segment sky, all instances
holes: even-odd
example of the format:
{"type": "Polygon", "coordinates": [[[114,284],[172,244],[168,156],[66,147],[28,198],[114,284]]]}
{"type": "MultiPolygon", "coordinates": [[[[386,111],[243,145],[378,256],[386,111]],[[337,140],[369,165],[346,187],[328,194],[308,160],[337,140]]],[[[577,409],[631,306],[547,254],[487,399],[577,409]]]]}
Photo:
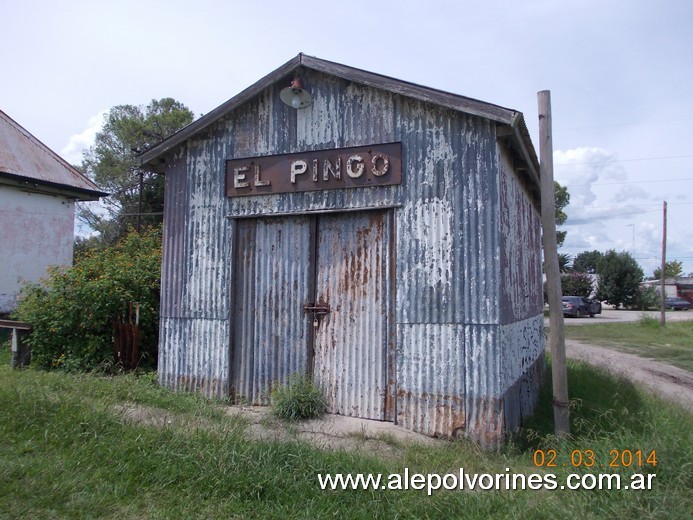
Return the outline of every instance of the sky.
{"type": "Polygon", "coordinates": [[[146,105],[153,99],[172,97],[189,107],[199,118],[301,52],[316,57],[522,111],[538,151],[537,92],[551,91],[555,179],[570,190],[566,240],[559,252],[574,256],[583,251],[629,251],[649,277],[662,260],[663,201],[667,202],[667,260],[682,261],[684,273],[693,273],[693,148],[689,135],[693,114],[693,0],[530,0],[322,1],[148,0],[23,0],[0,0],[0,64],[0,109],[72,164],[78,164],[101,126],[103,114],[116,104],[146,105]]]}

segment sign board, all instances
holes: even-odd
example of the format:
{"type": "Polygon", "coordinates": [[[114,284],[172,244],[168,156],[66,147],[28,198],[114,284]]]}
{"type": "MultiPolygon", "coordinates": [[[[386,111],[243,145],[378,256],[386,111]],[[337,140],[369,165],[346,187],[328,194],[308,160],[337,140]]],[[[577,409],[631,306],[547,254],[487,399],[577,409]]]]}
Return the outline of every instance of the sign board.
{"type": "Polygon", "coordinates": [[[326,150],[310,151],[297,153],[226,160],[226,196],[230,197],[364,187],[394,185],[401,184],[402,175],[401,143],[391,143],[374,145],[326,150]]]}

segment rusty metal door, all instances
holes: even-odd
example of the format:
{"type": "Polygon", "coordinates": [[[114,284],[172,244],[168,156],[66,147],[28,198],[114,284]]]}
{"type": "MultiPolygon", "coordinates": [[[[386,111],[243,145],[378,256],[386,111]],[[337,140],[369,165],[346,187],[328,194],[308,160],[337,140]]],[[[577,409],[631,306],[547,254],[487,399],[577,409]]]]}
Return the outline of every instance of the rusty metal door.
{"type": "Polygon", "coordinates": [[[231,366],[232,392],[238,402],[267,404],[272,385],[286,380],[292,372],[310,373],[326,395],[328,413],[390,421],[394,417],[392,387],[388,387],[388,367],[392,367],[390,304],[391,240],[392,214],[386,211],[275,218],[237,220],[235,249],[233,323],[231,366]]]}
{"type": "Polygon", "coordinates": [[[348,214],[321,216],[317,224],[316,269],[316,302],[329,304],[329,310],[315,326],[313,372],[315,381],[325,392],[329,413],[380,420],[386,420],[386,400],[388,393],[388,351],[390,315],[388,274],[390,270],[390,220],[386,212],[361,212],[348,214]]]}
{"type": "Polygon", "coordinates": [[[312,333],[312,325],[307,322],[301,305],[311,297],[312,289],[309,268],[313,254],[313,218],[297,217],[237,220],[236,225],[233,300],[233,326],[231,352],[231,393],[236,402],[260,405],[269,403],[269,394],[276,381],[285,382],[293,372],[305,372],[307,364],[307,344],[312,333]]]}

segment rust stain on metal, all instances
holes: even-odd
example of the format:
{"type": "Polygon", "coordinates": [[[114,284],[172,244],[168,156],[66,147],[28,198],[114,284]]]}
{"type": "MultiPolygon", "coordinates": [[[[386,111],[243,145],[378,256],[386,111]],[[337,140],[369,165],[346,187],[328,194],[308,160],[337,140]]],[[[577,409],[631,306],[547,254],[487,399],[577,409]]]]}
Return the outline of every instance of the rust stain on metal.
{"type": "Polygon", "coordinates": [[[286,193],[377,186],[398,185],[402,180],[401,142],[366,146],[303,152],[299,153],[232,159],[226,161],[226,197],[234,197],[278,193],[286,193]]]}
{"type": "Polygon", "coordinates": [[[328,412],[346,415],[384,420],[388,387],[386,380],[388,358],[386,349],[389,342],[387,328],[388,302],[386,289],[389,257],[386,252],[390,242],[385,224],[388,220],[385,212],[365,212],[359,213],[325,215],[318,219],[316,290],[319,297],[330,303],[332,311],[315,329],[315,350],[314,371],[317,383],[324,389],[328,402],[328,412]]]}
{"type": "Polygon", "coordinates": [[[132,370],[136,368],[139,362],[140,329],[138,324],[116,321],[114,324],[114,337],[113,350],[115,363],[122,365],[124,370],[132,370]]]}
{"type": "Polygon", "coordinates": [[[431,436],[453,438],[464,435],[466,431],[467,416],[465,412],[464,396],[459,396],[447,394],[438,394],[426,392],[417,392],[398,390],[397,396],[403,406],[398,410],[398,424],[403,424],[408,428],[431,436]]]}
{"type": "Polygon", "coordinates": [[[270,85],[181,147],[167,176],[167,244],[160,372],[163,382],[215,394],[233,388],[236,396],[258,404],[266,403],[269,390],[293,371],[305,371],[324,387],[333,412],[388,420],[428,435],[468,437],[496,447],[507,429],[532,410],[542,370],[541,279],[538,219],[526,186],[519,181],[514,152],[498,135],[496,122],[480,115],[446,109],[429,102],[306,69],[315,103],[299,114],[286,108],[278,99],[276,87],[270,85]],[[306,303],[330,307],[330,314],[305,313],[306,303]],[[402,148],[392,153],[373,143],[397,143],[402,148]],[[398,170],[401,177],[387,185],[385,181],[398,170]],[[375,185],[371,190],[340,189],[375,185]]]}

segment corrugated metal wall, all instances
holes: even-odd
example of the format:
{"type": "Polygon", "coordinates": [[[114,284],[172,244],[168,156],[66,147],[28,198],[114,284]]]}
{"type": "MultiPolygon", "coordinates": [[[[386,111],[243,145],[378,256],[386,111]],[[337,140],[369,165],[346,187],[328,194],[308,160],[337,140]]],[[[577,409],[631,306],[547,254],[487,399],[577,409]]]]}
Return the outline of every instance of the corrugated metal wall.
{"type": "Polygon", "coordinates": [[[305,373],[307,369],[309,325],[304,314],[303,303],[309,301],[313,284],[310,280],[313,233],[311,218],[299,216],[269,219],[248,219],[237,221],[234,287],[231,295],[234,301],[232,339],[232,391],[236,401],[251,404],[268,404],[270,391],[276,382],[286,382],[292,373],[305,373]]]}
{"type": "Polygon", "coordinates": [[[540,214],[531,202],[529,195],[513,173],[509,154],[502,146],[500,150],[501,164],[500,178],[501,240],[501,287],[500,306],[501,312],[500,349],[502,353],[501,384],[506,429],[517,428],[533,411],[545,368],[543,325],[543,293],[541,263],[541,247],[540,214]]]}
{"type": "Polygon", "coordinates": [[[158,377],[163,384],[180,390],[198,390],[210,396],[223,396],[229,393],[229,292],[231,277],[229,257],[231,230],[225,215],[223,200],[223,186],[207,179],[212,156],[196,155],[183,149],[173,160],[166,181],[164,248],[162,267],[161,317],[158,377]]]}
{"type": "MultiPolygon", "coordinates": [[[[195,385],[215,395],[229,390],[229,322],[234,323],[234,314],[229,308],[236,218],[301,213],[395,207],[395,356],[394,389],[398,423],[422,433],[448,435],[462,431],[476,438],[496,438],[503,425],[503,396],[507,389],[501,370],[504,349],[514,349],[512,345],[501,346],[501,324],[525,320],[537,312],[534,307],[520,311],[498,300],[520,298],[515,283],[534,290],[534,257],[522,252],[538,247],[538,221],[524,201],[525,195],[502,180],[494,122],[307,70],[303,81],[310,86],[313,104],[297,112],[280,103],[278,87],[270,88],[200,135],[177,160],[167,177],[166,240],[163,279],[165,289],[162,325],[162,380],[173,387],[190,386],[189,379],[193,373],[195,385]],[[403,181],[399,186],[297,193],[227,199],[223,195],[225,159],[397,141],[402,141],[403,181]],[[207,322],[221,340],[191,336],[192,322],[207,322]],[[518,251],[524,255],[521,266],[514,266],[511,260],[518,251]],[[520,236],[517,230],[527,225],[534,235],[520,236]],[[530,265],[530,274],[523,280],[524,264],[530,265]],[[202,358],[216,367],[202,366],[202,358]],[[507,213],[500,212],[504,205],[511,205],[507,213]],[[503,246],[512,253],[502,257],[503,246]]],[[[270,278],[255,280],[256,284],[271,283],[270,278]]]]}
{"type": "Polygon", "coordinates": [[[317,384],[322,387],[327,399],[327,408],[330,413],[381,420],[386,419],[387,353],[391,307],[388,281],[390,257],[390,220],[387,213],[379,211],[324,215],[318,219],[317,231],[316,302],[328,302],[332,310],[320,320],[316,328],[314,373],[317,384]]]}

